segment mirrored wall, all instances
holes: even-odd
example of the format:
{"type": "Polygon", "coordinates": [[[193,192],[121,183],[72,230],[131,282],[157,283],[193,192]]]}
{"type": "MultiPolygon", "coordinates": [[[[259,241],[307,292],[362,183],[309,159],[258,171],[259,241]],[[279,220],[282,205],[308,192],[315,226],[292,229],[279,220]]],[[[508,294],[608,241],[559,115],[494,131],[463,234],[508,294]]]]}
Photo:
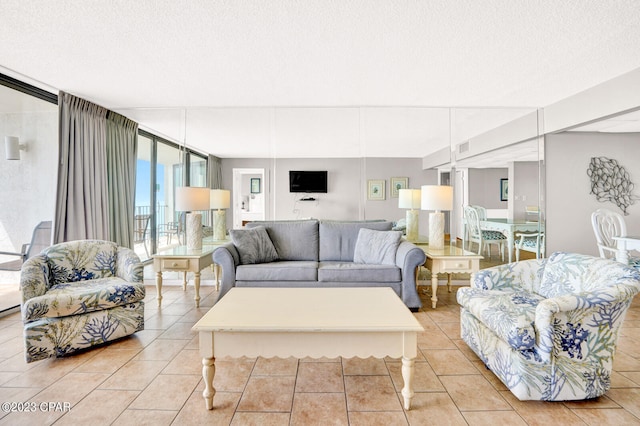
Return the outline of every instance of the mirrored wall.
{"type": "MultiPolygon", "coordinates": [[[[452,241],[461,245],[464,238],[463,206],[470,204],[486,207],[490,219],[532,222],[528,229],[543,223],[544,212],[541,184],[544,167],[540,141],[540,120],[538,111],[530,108],[441,108],[408,107],[202,108],[183,110],[124,110],[118,111],[150,127],[154,126],[157,133],[174,139],[177,143],[222,158],[223,187],[232,191],[232,206],[227,212],[228,228],[240,226],[244,220],[257,214],[266,219],[297,219],[314,218],[340,220],[368,220],[381,219],[400,221],[407,211],[399,206],[398,188],[416,188],[428,184],[449,184],[455,187],[455,207],[449,214],[447,229],[452,241]],[[327,171],[327,186],[322,191],[308,193],[291,191],[289,173],[293,171],[327,171]],[[246,179],[233,176],[249,169],[255,174],[246,179]]],[[[428,235],[428,211],[419,213],[419,233],[428,235]]],[[[508,243],[513,246],[515,233],[511,232],[513,237],[508,243]]],[[[510,257],[505,249],[505,262],[510,257]]]]}

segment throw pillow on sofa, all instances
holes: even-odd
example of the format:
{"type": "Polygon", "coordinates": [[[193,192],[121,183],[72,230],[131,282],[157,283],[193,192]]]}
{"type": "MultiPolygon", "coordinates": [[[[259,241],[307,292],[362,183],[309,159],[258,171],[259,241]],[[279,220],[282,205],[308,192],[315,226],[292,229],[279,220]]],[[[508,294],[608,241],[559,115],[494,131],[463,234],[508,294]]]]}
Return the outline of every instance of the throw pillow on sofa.
{"type": "Polygon", "coordinates": [[[232,241],[238,252],[241,264],[251,264],[272,262],[278,259],[278,254],[267,232],[266,227],[259,226],[254,228],[237,230],[230,230],[230,234],[232,241]]]}
{"type": "Polygon", "coordinates": [[[373,264],[395,265],[396,254],[402,235],[402,231],[380,231],[362,228],[359,231],[355,246],[354,259],[354,263],[373,264]]]}

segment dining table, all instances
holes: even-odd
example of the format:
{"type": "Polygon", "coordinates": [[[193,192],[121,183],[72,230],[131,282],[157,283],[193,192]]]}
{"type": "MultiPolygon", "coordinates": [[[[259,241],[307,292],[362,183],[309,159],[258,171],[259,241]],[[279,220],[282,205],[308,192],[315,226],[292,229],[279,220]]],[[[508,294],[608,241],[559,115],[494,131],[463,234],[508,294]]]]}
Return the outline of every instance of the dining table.
{"type": "Polygon", "coordinates": [[[508,255],[508,264],[513,261],[514,244],[515,240],[515,234],[521,232],[544,232],[544,224],[536,221],[530,221],[515,219],[494,218],[490,219],[480,220],[480,228],[483,230],[497,231],[503,234],[507,239],[508,255]]]}
{"type": "Polygon", "coordinates": [[[612,237],[616,242],[616,260],[620,262],[625,264],[629,264],[629,256],[628,254],[629,250],[640,250],[640,236],[626,236],[622,237],[612,237]]]}

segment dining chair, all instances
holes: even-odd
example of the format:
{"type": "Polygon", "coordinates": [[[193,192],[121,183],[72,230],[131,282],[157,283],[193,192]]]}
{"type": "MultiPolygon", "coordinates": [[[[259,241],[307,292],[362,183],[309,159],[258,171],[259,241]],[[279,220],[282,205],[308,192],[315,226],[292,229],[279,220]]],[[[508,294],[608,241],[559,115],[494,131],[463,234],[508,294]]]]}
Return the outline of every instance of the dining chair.
{"type": "Polygon", "coordinates": [[[478,216],[480,221],[487,220],[487,211],[485,207],[477,205],[470,205],[470,207],[473,207],[478,212],[478,216]]]}
{"type": "Polygon", "coordinates": [[[0,264],[0,270],[9,271],[20,271],[23,263],[31,257],[39,253],[43,250],[51,245],[51,237],[52,221],[42,221],[33,230],[31,241],[30,243],[23,244],[20,253],[8,252],[0,252],[0,255],[12,256],[18,258],[13,260],[1,263],[0,264]]]}
{"type": "Polygon", "coordinates": [[[527,205],[525,208],[525,220],[529,222],[538,222],[539,220],[539,214],[540,216],[539,207],[536,205],[527,205]]]}
{"type": "Polygon", "coordinates": [[[544,232],[538,232],[524,233],[515,233],[516,240],[514,244],[516,257],[516,261],[520,261],[520,252],[521,250],[534,253],[536,254],[536,259],[543,258],[545,257],[545,237],[544,232]]]}
{"type": "MultiPolygon", "coordinates": [[[[487,213],[486,208],[483,207],[478,205],[469,205],[469,207],[476,209],[480,221],[483,221],[487,219],[487,213]]],[[[469,229],[467,226],[464,231],[464,238],[465,240],[469,240],[468,235],[469,237],[469,229]]]]}
{"type": "Polygon", "coordinates": [[[464,207],[464,217],[467,225],[468,235],[467,239],[468,243],[467,249],[470,250],[472,241],[478,244],[478,255],[482,254],[482,250],[483,246],[486,246],[490,259],[491,257],[491,253],[490,244],[496,244],[501,253],[502,260],[504,261],[504,248],[506,244],[507,238],[505,235],[498,231],[486,230],[482,230],[480,224],[480,215],[476,208],[468,205],[464,207]]]}
{"type": "MultiPolygon", "coordinates": [[[[617,244],[613,237],[626,237],[627,233],[625,219],[621,214],[607,209],[601,208],[593,212],[591,216],[591,221],[595,236],[600,257],[616,259],[616,252],[618,251],[617,244]]],[[[629,255],[629,265],[640,269],[640,258],[629,255]]]]}
{"type": "Polygon", "coordinates": [[[173,236],[176,236],[178,244],[183,244],[184,239],[181,237],[184,235],[185,225],[185,213],[181,212],[178,217],[178,220],[169,222],[159,225],[158,230],[158,236],[166,236],[166,244],[169,245],[173,242],[173,236]]]}
{"type": "Polygon", "coordinates": [[[134,220],[134,244],[142,243],[147,257],[149,257],[148,244],[149,234],[150,214],[144,214],[140,215],[135,215],[134,220]]]}

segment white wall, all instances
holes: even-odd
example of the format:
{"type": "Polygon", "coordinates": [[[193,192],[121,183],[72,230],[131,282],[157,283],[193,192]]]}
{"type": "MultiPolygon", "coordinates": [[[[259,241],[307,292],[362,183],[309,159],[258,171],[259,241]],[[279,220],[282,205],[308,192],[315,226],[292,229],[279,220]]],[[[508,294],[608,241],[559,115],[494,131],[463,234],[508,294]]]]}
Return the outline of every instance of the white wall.
{"type": "Polygon", "coordinates": [[[33,229],[40,221],[53,220],[55,209],[58,157],[58,121],[57,106],[51,104],[52,112],[33,112],[14,114],[0,114],[0,140],[2,147],[0,154],[0,232],[0,251],[19,251],[23,243],[30,242],[33,229]],[[27,143],[27,151],[20,151],[21,160],[6,160],[4,153],[4,135],[18,136],[21,143],[27,143]]]}
{"type": "Polygon", "coordinates": [[[275,164],[274,198],[275,214],[274,219],[283,220],[309,218],[341,220],[359,219],[362,206],[362,199],[360,195],[360,178],[362,166],[362,160],[355,158],[345,159],[278,159],[275,164]],[[327,170],[327,178],[328,192],[317,194],[289,193],[289,170],[308,170],[312,171],[327,170]],[[298,201],[302,198],[314,197],[317,201],[298,201]]]}
{"type": "Polygon", "coordinates": [[[510,206],[513,210],[512,218],[516,220],[526,220],[525,209],[527,205],[539,205],[539,162],[513,162],[512,165],[514,178],[509,183],[509,199],[510,206]]]}
{"type": "Polygon", "coordinates": [[[509,202],[500,200],[500,179],[504,179],[508,178],[508,168],[488,168],[476,169],[470,168],[468,171],[468,182],[469,204],[482,206],[488,209],[507,209],[509,202]]]}
{"type": "MultiPolygon", "coordinates": [[[[636,187],[633,192],[636,197],[640,196],[640,133],[625,134],[577,133],[565,133],[545,135],[546,188],[546,232],[547,254],[557,251],[570,251],[594,255],[598,255],[595,239],[590,221],[590,214],[599,207],[621,212],[613,202],[598,202],[591,192],[590,180],[587,171],[591,158],[602,156],[617,160],[619,164],[625,168],[636,187]]],[[[640,202],[636,201],[628,210],[629,215],[624,217],[629,235],[640,235],[640,202]]]]}
{"type": "MultiPolygon", "coordinates": [[[[395,220],[405,217],[405,209],[398,209],[398,198],[391,198],[390,185],[390,177],[408,177],[410,188],[418,188],[424,184],[435,184],[437,179],[437,170],[421,170],[422,159],[409,158],[335,158],[325,159],[305,158],[299,159],[222,159],[223,187],[230,189],[233,168],[264,168],[266,174],[271,177],[269,187],[263,187],[264,194],[268,198],[267,205],[271,206],[267,213],[266,219],[287,220],[312,217],[321,219],[348,220],[380,219],[395,220]],[[328,194],[312,194],[316,201],[298,201],[308,194],[289,193],[289,170],[328,170],[328,194]],[[386,184],[386,196],[384,201],[373,201],[367,200],[366,188],[368,179],[384,179],[386,184]]],[[[420,212],[420,232],[426,235],[428,218],[427,212],[420,212]]],[[[232,212],[227,212],[227,225],[231,227],[232,212]]]]}

